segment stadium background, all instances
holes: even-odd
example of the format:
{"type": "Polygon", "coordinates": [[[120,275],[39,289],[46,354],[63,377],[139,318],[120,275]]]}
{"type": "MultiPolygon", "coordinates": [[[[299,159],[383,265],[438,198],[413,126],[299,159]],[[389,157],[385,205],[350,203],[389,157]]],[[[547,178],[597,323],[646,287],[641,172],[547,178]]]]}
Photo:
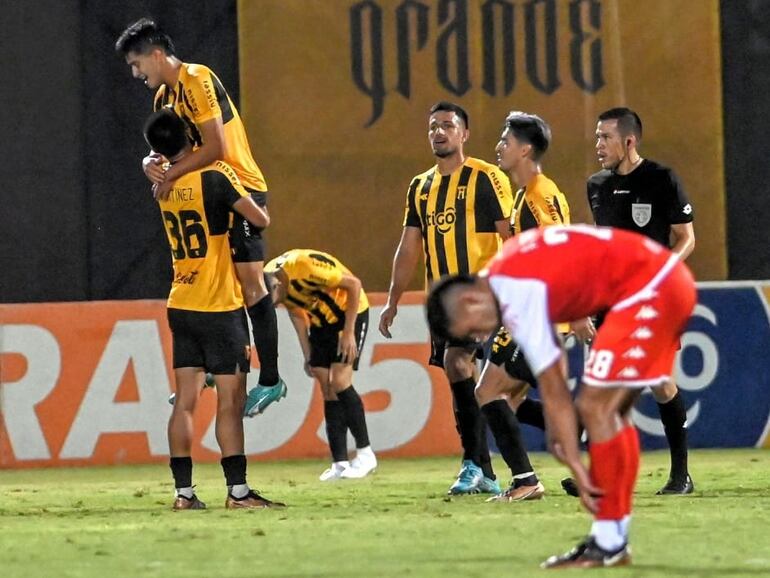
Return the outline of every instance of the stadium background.
{"type": "MultiPolygon", "coordinates": [[[[385,290],[408,180],[432,164],[425,133],[425,110],[438,98],[460,101],[471,112],[470,154],[489,159],[505,112],[512,108],[539,112],[552,124],[555,140],[544,167],[568,195],[576,222],[588,219],[583,181],[595,168],[592,144],[596,112],[623,103],[639,110],[647,129],[641,153],[676,168],[696,207],[697,247],[691,263],[700,281],[770,278],[770,249],[761,215],[768,176],[766,95],[770,86],[770,7],[764,1],[500,0],[351,1],[273,0],[205,3],[140,1],[129,3],[28,1],[4,7],[2,23],[4,83],[1,100],[9,132],[2,143],[0,235],[0,379],[5,435],[0,436],[0,463],[15,466],[67,463],[161,461],[165,445],[153,428],[165,422],[163,401],[169,382],[162,301],[168,289],[169,261],[160,222],[139,162],[146,150],[139,131],[152,97],[111,49],[124,25],[149,13],[169,31],[183,60],[204,63],[214,69],[242,109],[256,159],[267,174],[274,223],[269,238],[272,255],[299,245],[332,251],[361,276],[369,291],[385,290]],[[504,21],[512,22],[509,45],[503,39],[504,21]]],[[[767,291],[763,285],[717,285],[701,290],[701,312],[691,327],[693,347],[685,349],[680,372],[697,377],[685,391],[691,411],[698,404],[705,437],[693,431],[696,446],[755,445],[766,439],[770,370],[761,363],[768,344],[767,291]],[[750,405],[755,416],[743,437],[732,437],[728,425],[750,405]],[[757,396],[734,402],[730,388],[745,381],[757,396]]],[[[425,338],[418,299],[403,314],[400,343],[386,344],[371,336],[368,367],[360,373],[374,429],[396,455],[452,452],[457,446],[442,378],[424,368],[425,338]],[[415,438],[399,439],[399,407],[405,412],[417,390],[428,410],[412,417],[415,438]]],[[[268,442],[251,421],[251,451],[263,457],[324,455],[317,396],[297,371],[293,398],[273,420],[287,430],[268,442]]],[[[282,370],[288,374],[298,367],[291,348],[293,337],[283,321],[282,370]]],[[[212,400],[199,417],[198,458],[214,458],[205,440],[212,400]]],[[[659,447],[660,438],[650,431],[645,447],[659,447]]]]}

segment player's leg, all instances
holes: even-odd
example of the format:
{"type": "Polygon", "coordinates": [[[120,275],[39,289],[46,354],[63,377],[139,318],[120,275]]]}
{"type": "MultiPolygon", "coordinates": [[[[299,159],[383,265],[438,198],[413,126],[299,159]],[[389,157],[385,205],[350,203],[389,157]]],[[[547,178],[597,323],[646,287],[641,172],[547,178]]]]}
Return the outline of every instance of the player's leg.
{"type": "Polygon", "coordinates": [[[477,401],[493,434],[501,455],[511,471],[512,481],[508,490],[489,500],[506,501],[516,501],[540,499],[544,494],[544,488],[538,479],[530,462],[523,442],[519,423],[507,400],[511,394],[515,395],[528,388],[526,382],[512,378],[504,369],[488,359],[482,372],[476,390],[477,401]]]}
{"type": "MultiPolygon", "coordinates": [[[[272,403],[286,396],[286,385],[280,378],[278,370],[278,342],[277,319],[275,307],[269,295],[264,278],[264,269],[265,249],[261,229],[236,216],[229,237],[233,252],[233,260],[242,289],[252,327],[253,338],[260,364],[259,383],[249,392],[245,412],[248,417],[261,413],[272,403]]],[[[252,197],[259,206],[266,207],[266,193],[252,191],[252,197]]]]}
{"type": "Polygon", "coordinates": [[[203,386],[205,361],[202,349],[194,333],[195,325],[194,313],[176,309],[168,309],[167,313],[169,326],[172,334],[172,357],[177,395],[168,424],[168,433],[170,465],[175,484],[175,493],[174,510],[185,510],[204,509],[205,505],[194,493],[192,481],[192,461],[191,456],[193,433],[193,417],[199,393],[203,386]]]}
{"type": "MultiPolygon", "coordinates": [[[[353,372],[357,371],[361,353],[364,347],[369,323],[369,311],[365,310],[357,315],[355,326],[357,357],[353,360],[347,360],[343,363],[341,355],[335,355],[330,372],[330,386],[343,408],[346,422],[355,441],[356,447],[356,456],[352,461],[349,469],[342,473],[342,478],[355,479],[364,477],[375,470],[377,466],[377,459],[371,447],[363,402],[361,398],[353,385],[353,372]]],[[[339,334],[337,332],[335,342],[335,353],[338,346],[339,334]]]]}
{"type": "Polygon", "coordinates": [[[485,487],[498,486],[488,491],[499,494],[499,486],[496,482],[486,441],[486,424],[475,398],[475,352],[465,347],[450,344],[445,348],[443,364],[453,395],[455,418],[463,449],[463,464],[455,482],[449,489],[449,494],[468,494],[479,493],[485,487]]]}
{"type": "Polygon", "coordinates": [[[206,359],[206,367],[214,376],[218,390],[215,429],[216,438],[222,455],[221,463],[227,487],[226,509],[248,509],[284,506],[281,504],[272,502],[250,489],[246,481],[247,467],[244,444],[243,409],[246,397],[246,375],[250,369],[249,356],[250,352],[247,320],[243,308],[235,311],[209,314],[205,330],[200,333],[206,359]]]}
{"type": "Polygon", "coordinates": [[[661,386],[651,388],[659,409],[670,451],[671,461],[670,475],[668,481],[657,493],[658,495],[673,494],[688,494],[694,492],[694,486],[688,470],[687,422],[686,409],[682,396],[673,380],[669,380],[661,386]]]}
{"type": "Polygon", "coordinates": [[[637,433],[623,412],[638,395],[640,390],[621,387],[597,387],[584,384],[576,400],[579,416],[592,442],[589,449],[591,482],[603,491],[588,538],[564,555],[551,557],[542,564],[545,568],[597,567],[629,564],[631,560],[628,537],[633,488],[639,461],[638,444],[634,445],[632,438],[637,433]]]}
{"type": "Polygon", "coordinates": [[[330,368],[331,362],[330,355],[326,355],[326,360],[321,359],[318,340],[311,338],[311,358],[310,362],[311,372],[318,383],[322,393],[324,407],[325,427],[332,460],[332,464],[318,477],[322,481],[332,481],[340,479],[342,473],[351,466],[348,459],[347,440],[347,425],[343,405],[337,398],[330,384],[330,368]]]}

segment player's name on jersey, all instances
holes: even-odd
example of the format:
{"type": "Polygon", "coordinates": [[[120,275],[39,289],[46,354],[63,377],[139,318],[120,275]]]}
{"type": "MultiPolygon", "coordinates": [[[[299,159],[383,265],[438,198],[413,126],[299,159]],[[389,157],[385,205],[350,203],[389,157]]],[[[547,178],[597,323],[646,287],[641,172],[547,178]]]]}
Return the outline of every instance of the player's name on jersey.
{"type": "Polygon", "coordinates": [[[196,200],[193,189],[191,187],[179,188],[175,187],[172,191],[169,200],[173,202],[186,202],[196,200]]]}

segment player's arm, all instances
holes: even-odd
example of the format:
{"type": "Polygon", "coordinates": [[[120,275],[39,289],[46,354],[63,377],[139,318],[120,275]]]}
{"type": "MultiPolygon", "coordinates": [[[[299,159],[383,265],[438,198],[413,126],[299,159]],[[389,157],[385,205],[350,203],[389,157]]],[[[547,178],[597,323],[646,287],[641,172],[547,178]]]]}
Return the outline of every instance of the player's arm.
{"type": "Polygon", "coordinates": [[[142,164],[143,171],[150,182],[154,185],[162,183],[165,178],[165,173],[164,164],[169,161],[161,154],[151,150],[143,159],[142,164]]]}
{"type": "Polygon", "coordinates": [[[346,308],[345,313],[345,323],[342,335],[338,342],[338,354],[340,354],[342,363],[352,363],[358,355],[355,334],[355,327],[360,299],[360,294],[362,286],[361,282],[356,276],[343,273],[340,281],[338,287],[342,288],[347,294],[346,308]]]}
{"type": "Polygon", "coordinates": [[[297,307],[287,307],[290,320],[298,338],[303,355],[304,363],[304,370],[307,375],[312,377],[309,367],[310,353],[310,346],[308,330],[309,324],[305,311],[297,307]]]}
{"type": "Polygon", "coordinates": [[[586,508],[593,513],[597,511],[596,497],[602,492],[592,484],[587,470],[581,460],[578,442],[577,414],[564,376],[561,356],[538,375],[538,383],[543,403],[549,447],[554,456],[571,470],[580,490],[581,500],[586,508]]]}
{"type": "Polygon", "coordinates": [[[387,301],[380,315],[379,326],[380,333],[387,338],[392,337],[389,329],[397,313],[397,305],[402,295],[407,288],[417,266],[421,251],[422,238],[420,228],[408,225],[403,227],[402,235],[393,260],[392,271],[387,301]]]}
{"type": "Polygon", "coordinates": [[[245,196],[237,200],[231,207],[240,214],[256,227],[267,228],[270,223],[270,218],[265,208],[261,207],[255,203],[250,196],[245,196]]]}
{"type": "Polygon", "coordinates": [[[678,255],[682,261],[686,260],[693,251],[695,246],[695,239],[693,223],[689,223],[671,224],[672,252],[678,255]]]}
{"type": "Polygon", "coordinates": [[[504,241],[512,236],[511,224],[509,219],[505,219],[503,220],[495,221],[495,227],[499,236],[504,241]]]}

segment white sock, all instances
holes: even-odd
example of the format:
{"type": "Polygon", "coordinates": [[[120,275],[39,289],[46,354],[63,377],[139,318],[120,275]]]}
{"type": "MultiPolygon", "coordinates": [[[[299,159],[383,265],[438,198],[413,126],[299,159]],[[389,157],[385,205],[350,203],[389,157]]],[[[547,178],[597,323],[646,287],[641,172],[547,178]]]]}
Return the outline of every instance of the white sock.
{"type": "Polygon", "coordinates": [[[194,494],[194,490],[192,486],[188,487],[180,488],[175,488],[175,496],[182,496],[188,499],[192,499],[194,494]]]}
{"type": "Polygon", "coordinates": [[[627,542],[623,530],[623,525],[622,520],[595,520],[592,525],[590,535],[594,538],[596,542],[603,550],[614,551],[620,548],[627,542]]]}
{"type": "Polygon", "coordinates": [[[239,499],[243,498],[249,493],[250,489],[248,485],[244,483],[245,484],[237,484],[229,487],[229,492],[234,498],[239,499]]]}
{"type": "Polygon", "coordinates": [[[346,469],[350,466],[350,462],[347,460],[343,460],[345,461],[333,462],[332,467],[337,470],[342,470],[346,469]]]}
{"type": "Polygon", "coordinates": [[[357,456],[361,455],[374,456],[374,453],[371,447],[371,445],[361,448],[357,448],[356,452],[357,456]]]}

